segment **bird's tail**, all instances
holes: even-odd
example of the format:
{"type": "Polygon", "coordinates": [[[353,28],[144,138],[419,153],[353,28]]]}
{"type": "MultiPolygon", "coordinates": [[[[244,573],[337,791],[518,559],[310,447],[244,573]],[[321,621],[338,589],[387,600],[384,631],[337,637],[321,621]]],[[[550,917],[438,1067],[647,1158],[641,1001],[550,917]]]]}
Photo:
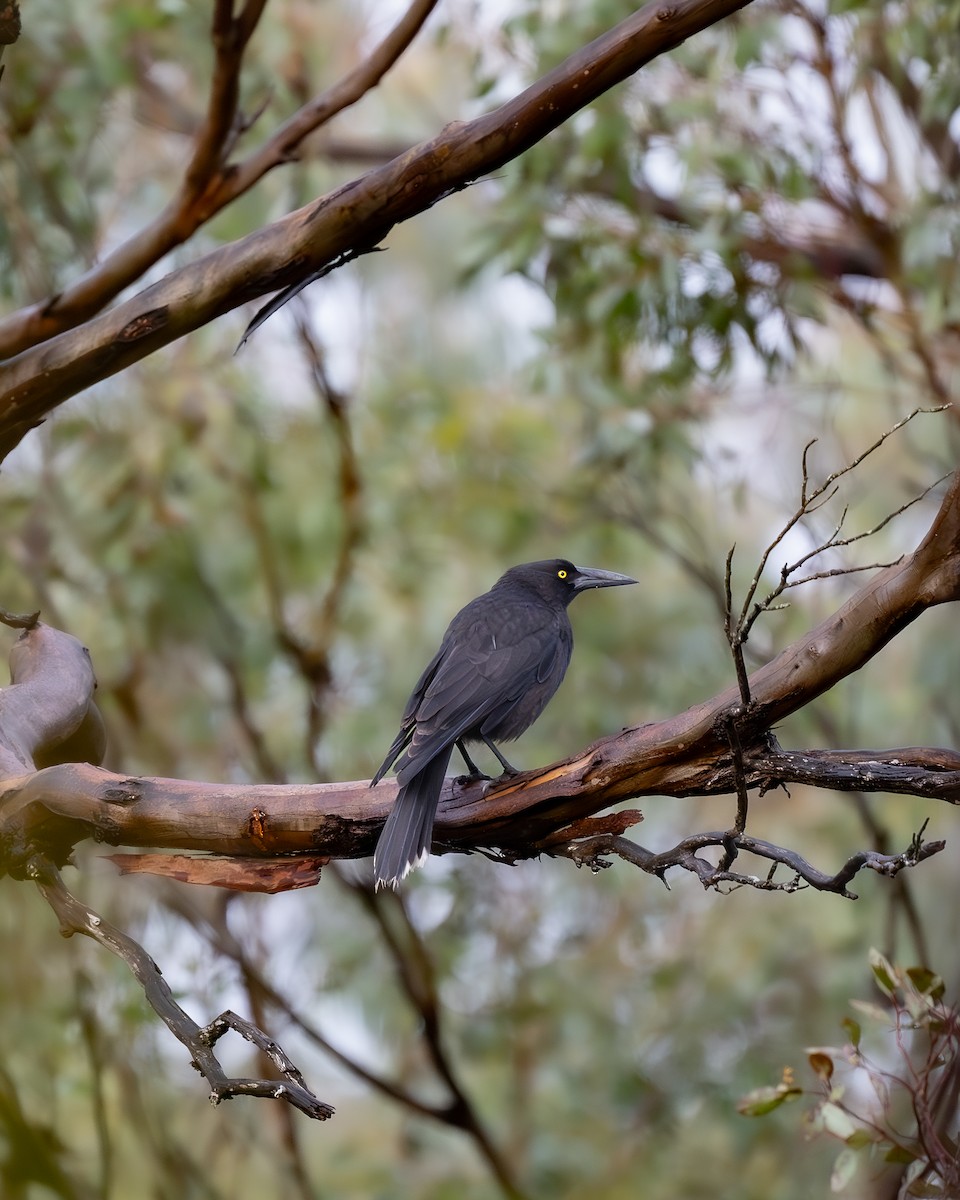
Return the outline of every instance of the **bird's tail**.
{"type": "Polygon", "coordinates": [[[402,786],[379,839],[374,856],[374,871],[376,887],[389,886],[396,888],[409,871],[421,865],[429,854],[435,815],[446,770],[452,750],[450,746],[436,756],[418,773],[402,786]]]}

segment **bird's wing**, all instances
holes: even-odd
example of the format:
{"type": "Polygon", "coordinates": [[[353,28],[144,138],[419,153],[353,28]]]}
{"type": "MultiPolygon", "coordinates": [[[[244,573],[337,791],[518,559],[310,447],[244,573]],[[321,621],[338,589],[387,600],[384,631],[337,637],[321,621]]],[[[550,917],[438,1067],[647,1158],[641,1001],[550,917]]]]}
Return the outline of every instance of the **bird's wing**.
{"type": "Polygon", "coordinates": [[[371,780],[371,787],[375,786],[384,776],[391,766],[413,737],[416,721],[417,709],[445,652],[446,639],[423,672],[408,700],[401,718],[401,726],[381,765],[371,780]]]}
{"type": "Polygon", "coordinates": [[[397,767],[397,778],[401,785],[443,749],[482,723],[489,715],[515,703],[530,687],[554,674],[561,660],[564,668],[569,651],[558,620],[556,630],[550,620],[531,626],[528,605],[501,605],[493,618],[488,610],[481,615],[461,614],[465,619],[451,626],[429,679],[412,711],[413,733],[397,767]]]}

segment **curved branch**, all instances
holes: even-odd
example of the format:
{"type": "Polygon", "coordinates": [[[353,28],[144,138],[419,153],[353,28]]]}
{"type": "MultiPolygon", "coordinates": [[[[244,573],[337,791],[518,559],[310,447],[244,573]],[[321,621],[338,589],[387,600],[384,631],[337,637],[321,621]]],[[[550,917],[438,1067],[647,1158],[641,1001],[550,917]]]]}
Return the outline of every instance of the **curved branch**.
{"type": "Polygon", "coordinates": [[[7,362],[0,391],[0,454],[4,455],[53,408],[84,388],[115,373],[220,316],[267,293],[297,284],[343,255],[376,246],[395,225],[425,211],[442,198],[517,157],[590,102],[696,32],[745,7],[749,0],[655,0],[582,49],[510,102],[472,121],[452,123],[433,139],[276,222],[175,271],[106,314],[19,354],[7,362]]]}
{"type": "Polygon", "coordinates": [[[0,776],[19,775],[40,766],[72,761],[100,762],[105,746],[102,720],[92,698],[96,683],[88,651],[75,637],[36,621],[21,633],[10,654],[11,686],[0,691],[0,776]]]}
{"type": "MultiPolygon", "coordinates": [[[[142,987],[147,1001],[177,1038],[190,1050],[192,1064],[207,1078],[213,1103],[241,1095],[282,1099],[313,1118],[323,1120],[333,1115],[333,1108],[314,1097],[297,1068],[276,1043],[254,1025],[228,1010],[201,1029],[177,1003],[154,960],[134,939],[106,921],[68,891],[52,858],[29,848],[24,840],[25,830],[15,828],[0,837],[0,864],[33,881],[59,919],[61,932],[66,938],[80,932],[124,960],[142,987]],[[281,1081],[228,1077],[213,1052],[213,1045],[232,1028],[270,1058],[280,1073],[281,1081]]],[[[103,752],[103,724],[92,698],[95,685],[89,654],[76,638],[33,620],[10,651],[12,685],[0,692],[0,776],[7,777],[6,798],[18,790],[10,778],[48,762],[60,764],[86,750],[97,763],[103,752]]],[[[70,773],[97,768],[74,761],[72,766],[54,765],[25,776],[30,786],[61,770],[70,773]]],[[[2,620],[22,624],[22,620],[3,613],[2,620]]],[[[63,839],[52,839],[63,847],[63,839]]]]}
{"type": "MultiPolygon", "coordinates": [[[[624,730],[553,766],[489,784],[447,780],[436,824],[435,850],[492,846],[519,853],[611,804],[647,794],[716,795],[737,790],[737,771],[728,745],[728,716],[736,716],[745,782],[752,788],[797,781],[823,787],[921,795],[951,803],[960,802],[960,754],[943,750],[782,752],[769,732],[774,725],[865,664],[898,632],[930,606],[960,598],[960,473],[952,480],[929,531],[916,551],[880,572],[836,612],[750,677],[751,705],[742,708],[738,686],[667,720],[624,730]]],[[[0,789],[0,849],[5,849],[5,869],[16,873],[36,847],[63,862],[76,842],[88,837],[114,845],[211,852],[255,859],[293,853],[349,859],[369,855],[395,796],[396,784],[387,780],[371,790],[366,781],[310,785],[219,784],[115,775],[81,763],[54,766],[34,774],[24,773],[17,753],[6,764],[18,768],[0,789]]],[[[44,697],[37,721],[61,729],[58,705],[75,720],[87,695],[60,698],[60,649],[75,640],[38,625],[31,691],[10,688],[3,696],[44,697]],[[39,652],[51,646],[49,660],[39,652]]],[[[0,719],[0,745],[19,746],[28,725],[12,701],[0,713],[13,721],[13,738],[5,740],[0,719]]]]}

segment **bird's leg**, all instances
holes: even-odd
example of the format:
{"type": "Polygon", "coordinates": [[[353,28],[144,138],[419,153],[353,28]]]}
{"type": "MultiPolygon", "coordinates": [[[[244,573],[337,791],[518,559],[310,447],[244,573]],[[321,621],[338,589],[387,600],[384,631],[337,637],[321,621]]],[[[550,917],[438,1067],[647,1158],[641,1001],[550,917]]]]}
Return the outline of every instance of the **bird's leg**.
{"type": "Polygon", "coordinates": [[[470,756],[467,750],[463,739],[458,739],[456,745],[467,767],[468,775],[461,778],[465,781],[488,780],[490,777],[481,771],[474,762],[470,756]]]}
{"type": "Polygon", "coordinates": [[[519,773],[518,769],[512,766],[505,758],[499,749],[489,737],[481,733],[481,738],[488,748],[496,757],[499,761],[503,769],[505,775],[512,776],[519,773]]]}

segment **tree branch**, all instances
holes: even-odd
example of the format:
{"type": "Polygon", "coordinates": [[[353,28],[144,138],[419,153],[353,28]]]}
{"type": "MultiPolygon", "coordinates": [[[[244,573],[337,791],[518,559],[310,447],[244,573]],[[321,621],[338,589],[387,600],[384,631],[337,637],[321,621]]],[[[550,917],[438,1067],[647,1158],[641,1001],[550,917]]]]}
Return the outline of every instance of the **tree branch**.
{"type": "Polygon", "coordinates": [[[51,410],[75,393],[117,372],[219,316],[265,294],[295,285],[345,254],[378,245],[395,225],[423,212],[444,197],[518,156],[600,95],[688,37],[746,6],[749,0],[654,0],[562,63],[514,99],[474,121],[452,123],[431,140],[287,216],[172,273],[109,312],[9,359],[0,388],[0,455],[5,455],[51,410]]]}
{"type": "Polygon", "coordinates": [[[850,856],[837,872],[831,875],[813,866],[795,851],[746,835],[720,831],[702,833],[686,838],[671,850],[655,853],[624,837],[603,835],[555,849],[552,853],[570,858],[579,866],[588,866],[595,871],[610,865],[605,857],[615,855],[666,882],[666,871],[678,868],[696,874],[705,888],[719,889],[720,885],[747,886],[766,891],[794,892],[804,887],[837,894],[850,900],[859,898],[846,886],[865,867],[891,878],[944,850],[945,841],[922,842],[922,829],[904,852],[895,855],[881,854],[875,851],[860,851],[850,856]],[[772,863],[766,877],[731,871],[729,864],[740,850],[772,863]],[[701,851],[712,848],[724,850],[719,866],[701,856],[701,851]],[[792,873],[792,878],[777,881],[774,877],[777,865],[785,865],[792,873]]]}
{"type": "MultiPolygon", "coordinates": [[[[960,757],[951,751],[926,750],[782,752],[768,732],[774,725],[859,668],[928,607],[960,597],[960,473],[952,481],[928,533],[917,550],[879,573],[832,615],[750,677],[751,704],[743,709],[737,686],[664,721],[623,730],[552,766],[489,784],[446,781],[436,826],[436,849],[493,846],[522,854],[529,846],[614,803],[645,795],[716,795],[738,790],[726,715],[734,709],[747,785],[764,789],[775,783],[803,782],[821,787],[920,795],[950,803],[960,802],[960,757]]],[[[114,775],[79,762],[25,775],[21,766],[0,792],[0,845],[8,872],[18,873],[36,847],[63,863],[76,841],[89,837],[115,845],[210,852],[256,858],[292,853],[343,858],[369,856],[395,795],[396,783],[387,780],[371,791],[366,781],[311,785],[232,785],[114,775]]],[[[36,661],[37,686],[49,707],[58,704],[58,657],[36,661]]],[[[48,645],[68,636],[38,625],[48,645]]],[[[18,713],[8,700],[5,710],[17,730],[18,713]]],[[[43,720],[58,727],[50,710],[43,720]]],[[[20,693],[12,687],[0,700],[20,693]]]]}
{"type": "Polygon", "coordinates": [[[486,1162],[504,1195],[513,1200],[525,1199],[505,1156],[488,1131],[469,1093],[459,1079],[452,1060],[445,1047],[442,1025],[444,1012],[435,975],[435,967],[428,948],[408,915],[402,896],[379,894],[371,884],[349,883],[350,887],[377,926],[387,950],[393,961],[401,990],[420,1019],[421,1036],[434,1071],[448,1093],[449,1100],[443,1111],[443,1120],[469,1137],[481,1158],[486,1162]],[[388,920],[388,907],[398,914],[398,922],[388,920]]]}
{"type": "Polygon", "coordinates": [[[378,83],[411,42],[438,0],[416,0],[390,33],[362,64],[297,112],[257,151],[240,164],[226,164],[230,138],[236,130],[239,78],[243,54],[259,20],[266,0],[250,0],[236,19],[231,16],[232,4],[216,5],[212,32],[216,58],[206,116],[197,133],[193,154],[178,193],[157,217],[63,292],[0,320],[0,358],[11,356],[87,321],[211,218],[251,188],[268,170],[292,159],[303,138],[362,97],[378,83]]]}
{"type": "MultiPolygon", "coordinates": [[[[205,1027],[198,1026],[175,1001],[155,962],[136,941],[103,919],[66,890],[55,862],[47,854],[28,851],[21,831],[14,830],[9,838],[0,835],[0,871],[11,867],[15,873],[34,880],[41,893],[58,917],[65,938],[81,932],[125,961],[143,989],[146,999],[172,1032],[190,1050],[192,1062],[210,1084],[213,1103],[243,1095],[283,1099],[315,1119],[326,1120],[335,1111],[311,1093],[297,1068],[276,1043],[251,1023],[227,1010],[205,1027]],[[231,1028],[269,1057],[280,1073],[281,1081],[227,1077],[213,1051],[213,1045],[231,1028]]],[[[89,654],[76,638],[31,619],[1,613],[0,621],[25,628],[10,653],[12,685],[0,692],[0,777],[18,777],[27,769],[29,781],[39,781],[51,771],[96,771],[94,767],[74,761],[86,750],[93,761],[99,763],[103,750],[103,725],[92,699],[95,683],[89,654]],[[35,771],[46,762],[61,764],[35,771]]],[[[60,863],[67,859],[67,846],[61,841],[60,863]]],[[[112,795],[112,801],[122,802],[122,796],[112,795]]]]}
{"type": "MultiPolygon", "coordinates": [[[[0,691],[0,776],[16,775],[55,763],[82,761],[101,762],[105,742],[102,720],[92,698],[96,684],[89,653],[75,637],[37,622],[34,614],[33,624],[25,626],[10,655],[11,686],[0,691]]],[[[12,618],[7,613],[5,623],[14,624],[30,618],[12,618]]]]}

